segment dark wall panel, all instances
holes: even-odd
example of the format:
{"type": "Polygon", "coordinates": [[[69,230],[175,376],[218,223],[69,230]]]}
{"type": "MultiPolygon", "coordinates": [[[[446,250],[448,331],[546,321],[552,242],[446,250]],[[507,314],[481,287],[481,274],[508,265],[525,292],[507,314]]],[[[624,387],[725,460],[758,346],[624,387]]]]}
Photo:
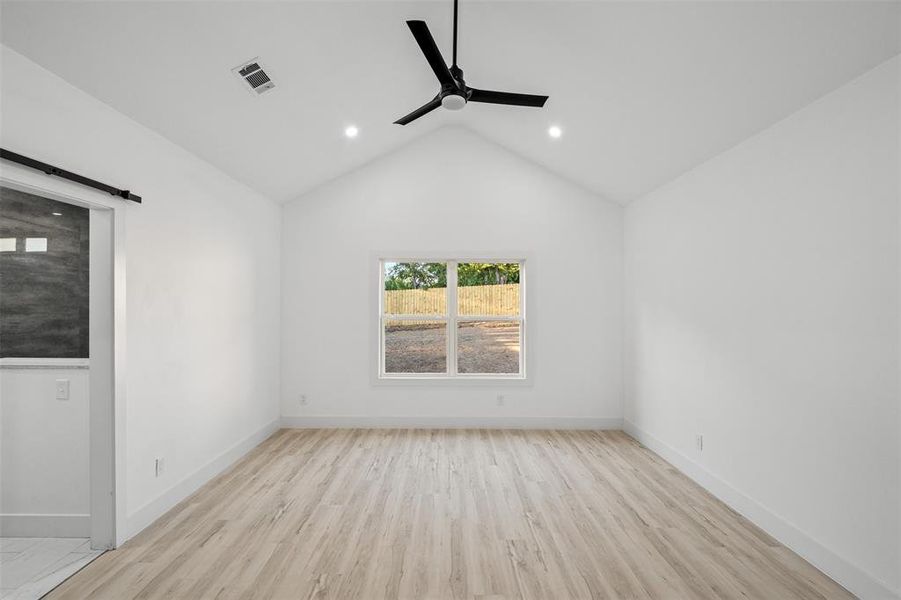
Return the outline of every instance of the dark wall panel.
{"type": "Polygon", "coordinates": [[[0,186],[0,357],[49,358],[89,358],[89,326],[88,321],[89,293],[89,210],[0,186]]]}

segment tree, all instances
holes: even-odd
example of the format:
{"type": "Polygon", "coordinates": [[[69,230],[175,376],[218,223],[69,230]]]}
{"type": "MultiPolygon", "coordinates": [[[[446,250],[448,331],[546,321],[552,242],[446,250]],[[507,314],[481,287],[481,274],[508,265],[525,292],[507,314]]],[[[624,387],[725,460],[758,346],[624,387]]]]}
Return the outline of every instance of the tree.
{"type": "Polygon", "coordinates": [[[389,263],[385,278],[385,290],[426,289],[436,287],[447,287],[447,265],[443,263],[389,263]]]}
{"type": "MultiPolygon", "coordinates": [[[[386,263],[385,290],[425,289],[447,287],[447,263],[419,263],[412,262],[408,263],[386,263]]],[[[457,268],[458,286],[469,286],[515,284],[520,282],[520,265],[516,263],[459,263],[457,268]]]]}
{"type": "Polygon", "coordinates": [[[520,279],[520,265],[516,263],[458,263],[458,285],[463,286],[492,285],[497,285],[519,283],[520,279]]]}

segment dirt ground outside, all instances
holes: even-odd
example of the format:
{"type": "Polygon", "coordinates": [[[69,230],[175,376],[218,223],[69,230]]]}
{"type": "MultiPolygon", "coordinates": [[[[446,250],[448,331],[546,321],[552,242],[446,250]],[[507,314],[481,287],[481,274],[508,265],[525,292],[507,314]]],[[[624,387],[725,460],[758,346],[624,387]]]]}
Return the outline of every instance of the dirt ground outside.
{"type": "MultiPolygon", "coordinates": [[[[519,373],[520,340],[519,323],[477,322],[465,322],[460,324],[458,332],[458,373],[519,373]]],[[[446,373],[446,328],[444,324],[438,325],[427,323],[400,324],[395,323],[386,328],[385,341],[385,372],[390,373],[446,373]]]]}

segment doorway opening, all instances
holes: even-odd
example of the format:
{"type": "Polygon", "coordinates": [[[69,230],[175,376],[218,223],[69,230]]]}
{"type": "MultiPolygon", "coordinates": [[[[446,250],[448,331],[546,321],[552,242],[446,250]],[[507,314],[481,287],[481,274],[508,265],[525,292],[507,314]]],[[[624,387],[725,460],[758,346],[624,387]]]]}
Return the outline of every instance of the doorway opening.
{"type": "Polygon", "coordinates": [[[39,597],[105,551],[116,546],[115,409],[114,210],[107,205],[4,180],[0,181],[0,450],[0,544],[4,553],[2,591],[16,590],[16,597],[39,597]]]}

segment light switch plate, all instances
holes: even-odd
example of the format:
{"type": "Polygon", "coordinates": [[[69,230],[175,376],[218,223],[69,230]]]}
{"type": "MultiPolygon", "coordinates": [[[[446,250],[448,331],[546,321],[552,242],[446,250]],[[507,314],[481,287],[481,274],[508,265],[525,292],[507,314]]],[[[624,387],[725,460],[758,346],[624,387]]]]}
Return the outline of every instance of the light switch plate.
{"type": "Polygon", "coordinates": [[[69,400],[70,382],[68,379],[56,379],[56,400],[69,400]]]}

